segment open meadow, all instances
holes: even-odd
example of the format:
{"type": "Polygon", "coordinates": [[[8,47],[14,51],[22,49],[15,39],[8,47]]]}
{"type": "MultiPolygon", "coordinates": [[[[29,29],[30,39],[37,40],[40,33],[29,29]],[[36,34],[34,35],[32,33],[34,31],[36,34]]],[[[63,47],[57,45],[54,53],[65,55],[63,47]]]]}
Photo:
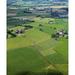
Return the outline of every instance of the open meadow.
{"type": "MultiPolygon", "coordinates": [[[[67,18],[47,18],[35,17],[31,20],[33,20],[33,22],[28,22],[19,26],[20,25],[18,25],[14,27],[10,28],[10,30],[14,30],[11,32],[14,33],[16,32],[17,36],[15,37],[11,37],[11,35],[7,35],[9,36],[7,40],[8,44],[7,45],[7,61],[8,75],[33,75],[33,74],[21,74],[24,72],[29,72],[27,71],[34,72],[48,72],[48,70],[57,71],[61,72],[63,74],[54,74],[57,75],[69,75],[67,74],[68,68],[68,39],[66,34],[65,36],[66,33],[67,35],[68,30],[68,22],[67,18]],[[24,29],[24,32],[20,34],[18,34],[17,30],[21,30],[24,29]],[[57,36],[56,32],[60,33],[61,31],[64,32],[64,34],[63,33],[61,35],[57,36]],[[29,26],[31,26],[31,28],[25,29],[29,26]],[[53,35],[56,34],[55,36],[53,35]]],[[[45,75],[43,74],[37,74],[39,75],[45,75]]],[[[35,73],[34,75],[37,75],[35,73]]],[[[48,75],[53,75],[51,74],[50,74],[48,75]]]]}

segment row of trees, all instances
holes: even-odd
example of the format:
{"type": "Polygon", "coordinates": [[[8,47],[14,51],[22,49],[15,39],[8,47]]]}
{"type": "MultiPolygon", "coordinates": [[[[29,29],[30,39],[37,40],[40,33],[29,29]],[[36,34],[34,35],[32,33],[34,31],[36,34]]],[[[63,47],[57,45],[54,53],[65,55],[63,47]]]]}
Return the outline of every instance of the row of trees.
{"type": "Polygon", "coordinates": [[[17,35],[13,33],[12,34],[12,30],[7,30],[7,39],[9,34],[10,35],[13,37],[16,37],[17,35]]]}

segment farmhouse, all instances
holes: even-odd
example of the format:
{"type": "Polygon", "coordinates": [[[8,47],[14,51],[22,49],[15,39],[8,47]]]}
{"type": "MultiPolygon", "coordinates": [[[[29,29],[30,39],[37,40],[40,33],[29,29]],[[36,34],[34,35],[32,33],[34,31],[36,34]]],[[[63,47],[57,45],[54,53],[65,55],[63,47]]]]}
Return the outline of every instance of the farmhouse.
{"type": "Polygon", "coordinates": [[[59,36],[63,36],[64,34],[64,30],[60,30],[60,31],[55,32],[59,34],[59,36]]]}

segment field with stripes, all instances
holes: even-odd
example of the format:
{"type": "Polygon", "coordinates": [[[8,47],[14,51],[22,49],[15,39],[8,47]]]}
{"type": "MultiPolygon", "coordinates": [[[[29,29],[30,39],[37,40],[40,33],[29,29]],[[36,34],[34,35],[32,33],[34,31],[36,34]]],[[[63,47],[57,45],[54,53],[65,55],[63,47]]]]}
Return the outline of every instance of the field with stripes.
{"type": "Polygon", "coordinates": [[[26,30],[22,33],[21,34],[17,34],[17,36],[13,38],[12,38],[10,34],[9,37],[7,40],[8,44],[7,45],[7,59],[8,57],[7,61],[8,75],[69,75],[67,74],[68,68],[68,39],[65,34],[64,36],[63,33],[57,37],[58,36],[53,36],[51,35],[56,34],[56,32],[60,33],[60,31],[67,32],[68,32],[68,23],[67,18],[44,18],[36,17],[32,19],[35,21],[33,22],[24,24],[21,26],[16,26],[12,28],[9,29],[14,31],[12,32],[14,33],[18,30],[23,29],[28,26],[32,26],[32,28],[26,30]],[[53,72],[57,72],[58,73],[53,73],[53,72]]]}

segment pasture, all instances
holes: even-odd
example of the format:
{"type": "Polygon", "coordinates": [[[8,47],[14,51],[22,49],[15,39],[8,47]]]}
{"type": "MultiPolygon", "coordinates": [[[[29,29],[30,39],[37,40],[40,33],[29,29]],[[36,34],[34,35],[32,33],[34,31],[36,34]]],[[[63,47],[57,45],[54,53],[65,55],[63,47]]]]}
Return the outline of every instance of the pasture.
{"type": "Polygon", "coordinates": [[[47,72],[49,70],[54,70],[59,71],[63,73],[63,75],[67,75],[68,67],[67,68],[68,60],[68,39],[64,38],[66,37],[61,37],[57,40],[56,40],[50,36],[57,31],[62,30],[62,29],[66,31],[68,31],[68,24],[67,19],[63,18],[59,19],[60,18],[45,18],[35,17],[32,19],[35,21],[30,23],[26,23],[21,26],[19,26],[11,28],[12,29],[15,31],[18,29],[22,28],[26,25],[34,26],[33,27],[33,28],[26,30],[24,34],[23,32],[23,35],[18,36],[14,38],[11,38],[7,39],[7,59],[8,57],[7,63],[8,71],[8,75],[17,75],[17,73],[22,72],[28,71],[35,72],[47,72]]]}

